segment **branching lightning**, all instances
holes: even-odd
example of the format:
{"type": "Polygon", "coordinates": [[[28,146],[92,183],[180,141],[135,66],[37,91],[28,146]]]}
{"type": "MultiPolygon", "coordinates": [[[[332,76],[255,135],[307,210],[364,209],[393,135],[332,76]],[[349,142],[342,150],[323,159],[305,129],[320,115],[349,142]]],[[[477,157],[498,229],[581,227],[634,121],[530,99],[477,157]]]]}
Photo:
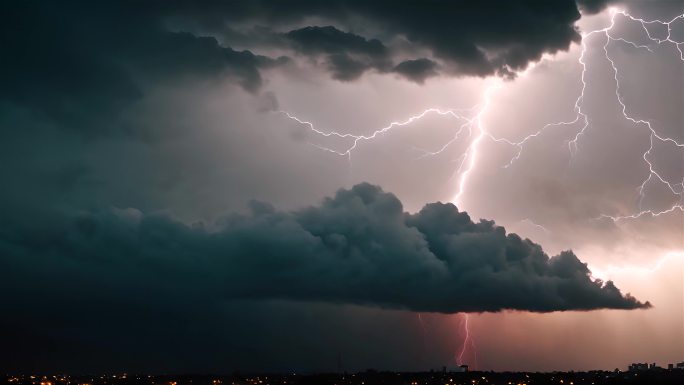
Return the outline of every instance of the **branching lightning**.
{"type": "MultiPolygon", "coordinates": [[[[453,201],[458,205],[466,189],[470,177],[476,168],[482,142],[486,138],[499,143],[504,143],[516,148],[516,153],[503,168],[509,168],[520,158],[527,144],[550,128],[579,126],[573,137],[567,144],[571,155],[575,156],[579,150],[580,141],[590,127],[590,119],[583,109],[587,85],[586,74],[588,65],[586,61],[587,43],[593,36],[604,36],[603,54],[612,67],[615,84],[615,94],[625,120],[644,127],[649,131],[649,147],[641,156],[648,167],[649,173],[637,188],[638,196],[638,211],[632,214],[619,216],[603,214],[597,219],[609,219],[616,222],[627,219],[636,219],[646,215],[657,216],[677,211],[684,212],[684,177],[681,182],[673,183],[662,176],[654,166],[650,157],[654,151],[654,142],[659,141],[684,149],[684,143],[658,133],[651,122],[630,115],[621,93],[618,67],[607,51],[611,42],[626,44],[636,49],[644,49],[652,53],[651,44],[671,44],[678,50],[680,60],[684,61],[683,41],[677,41],[672,36],[672,23],[684,18],[684,14],[679,15],[668,21],[656,20],[646,20],[635,17],[623,10],[610,9],[610,24],[606,27],[588,32],[582,34],[581,51],[578,61],[582,69],[580,79],[582,85],[580,93],[573,106],[575,117],[571,120],[549,123],[518,141],[496,136],[487,131],[483,124],[483,118],[491,105],[491,93],[502,86],[502,81],[498,79],[492,80],[483,93],[483,101],[477,106],[465,109],[449,109],[429,108],[402,121],[395,121],[367,135],[358,135],[317,129],[313,123],[301,119],[286,111],[278,111],[298,123],[306,126],[316,135],[350,140],[350,145],[340,150],[311,143],[319,149],[350,158],[361,142],[373,140],[397,128],[407,126],[431,114],[450,117],[462,122],[451,139],[435,150],[416,149],[422,153],[419,159],[440,154],[460,139],[467,130],[469,140],[462,155],[459,159],[459,165],[455,172],[458,177],[453,201]],[[660,183],[666,186],[678,200],[674,205],[661,211],[642,208],[646,187],[651,183],[660,183]],[[639,44],[621,37],[616,37],[611,34],[615,27],[617,16],[621,16],[632,22],[639,23],[649,40],[649,45],[639,44]],[[667,37],[655,38],[647,26],[658,25],[667,29],[667,37]]],[[[525,75],[529,69],[518,74],[525,75]]]]}
{"type": "Polygon", "coordinates": [[[473,123],[474,118],[469,118],[461,113],[472,109],[450,109],[444,110],[436,108],[429,108],[420,113],[402,121],[395,121],[382,128],[375,130],[369,135],[357,135],[332,131],[327,132],[316,129],[313,123],[302,120],[285,111],[279,111],[279,112],[301,124],[309,127],[311,131],[324,137],[336,137],[342,139],[351,139],[351,145],[342,150],[338,150],[328,147],[314,145],[323,150],[342,156],[346,156],[351,159],[352,153],[357,147],[360,142],[366,141],[370,141],[398,127],[406,126],[419,120],[430,114],[436,114],[442,116],[449,116],[466,122],[460,128],[452,139],[439,149],[435,151],[425,151],[424,156],[432,155],[436,155],[442,152],[452,143],[456,141],[464,128],[469,128],[473,123]]]}
{"type": "Polygon", "coordinates": [[[639,212],[631,215],[617,216],[602,215],[601,218],[608,218],[614,221],[625,219],[635,219],[645,215],[657,216],[678,210],[684,212],[682,201],[684,190],[684,181],[675,184],[668,181],[656,171],[649,157],[652,153],[655,140],[673,144],[679,148],[684,148],[684,143],[680,143],[672,138],[660,136],[649,121],[634,117],[628,114],[626,105],[620,92],[619,74],[618,69],[613,59],[609,56],[607,47],[611,41],[620,41],[631,45],[636,48],[646,48],[649,52],[653,51],[647,46],[639,45],[627,40],[614,38],[610,33],[615,21],[616,15],[620,14],[632,21],[639,23],[651,42],[658,44],[668,43],[673,44],[680,54],[680,59],[684,62],[684,55],[680,46],[684,43],[671,39],[671,24],[680,18],[684,18],[684,14],[679,15],[667,22],[658,20],[646,21],[642,19],[633,17],[624,11],[611,9],[612,16],[610,28],[599,30],[604,33],[606,40],[603,49],[606,58],[610,63],[614,75],[615,85],[615,95],[621,107],[621,111],[624,118],[632,123],[644,126],[649,130],[649,148],[643,153],[642,157],[649,169],[649,174],[638,188],[639,198],[639,212]],[[645,186],[655,178],[666,186],[675,196],[679,197],[679,201],[668,209],[660,211],[648,210],[642,210],[642,204],[645,197],[645,186]],[[659,24],[667,28],[667,35],[665,39],[658,39],[653,37],[646,26],[648,24],[659,24]]]}
{"type": "MultiPolygon", "coordinates": [[[[653,45],[671,45],[678,51],[680,60],[684,61],[683,41],[674,40],[671,25],[679,19],[684,19],[684,14],[679,15],[668,21],[656,20],[646,20],[635,17],[623,10],[610,9],[610,24],[606,27],[583,33],[581,43],[581,49],[578,62],[581,67],[581,90],[573,105],[574,119],[549,123],[518,141],[496,136],[487,131],[482,120],[490,108],[492,93],[505,84],[501,79],[491,79],[483,95],[483,101],[476,106],[466,109],[449,109],[429,108],[404,120],[392,122],[368,135],[358,135],[317,129],[313,123],[301,119],[286,111],[278,112],[300,124],[308,127],[313,133],[322,137],[334,137],[351,141],[348,146],[341,150],[310,143],[322,150],[351,159],[353,153],[361,142],[371,141],[395,129],[409,125],[431,114],[453,118],[461,122],[453,136],[440,147],[432,150],[418,149],[422,154],[420,158],[438,155],[460,140],[466,131],[468,139],[455,174],[458,178],[453,202],[459,205],[461,198],[466,191],[469,179],[476,170],[483,140],[488,139],[494,142],[506,144],[516,149],[515,154],[502,168],[510,168],[522,155],[526,146],[552,128],[575,128],[574,134],[567,144],[571,157],[577,156],[582,138],[591,127],[591,121],[584,109],[588,64],[586,60],[588,42],[597,36],[606,39],[602,47],[604,57],[611,66],[615,87],[615,96],[624,120],[646,129],[649,136],[649,144],[647,149],[641,156],[650,171],[641,184],[636,188],[638,195],[638,208],[636,212],[628,215],[613,215],[603,214],[596,219],[608,219],[615,222],[647,216],[655,217],[679,211],[684,213],[684,177],[681,182],[675,183],[666,179],[653,164],[654,143],[659,142],[671,145],[684,150],[684,144],[673,138],[660,134],[651,122],[632,115],[622,96],[619,69],[609,52],[608,48],[611,43],[624,44],[636,49],[642,49],[653,53],[653,45]],[[679,200],[670,207],[663,210],[644,209],[642,205],[646,194],[646,187],[652,183],[658,183],[666,187],[679,200]],[[639,44],[613,34],[618,16],[629,22],[640,24],[648,38],[648,44],[639,44]],[[654,37],[648,27],[657,25],[667,30],[667,36],[663,38],[654,37]]],[[[468,315],[464,314],[462,322],[464,330],[464,340],[456,358],[458,365],[462,364],[468,348],[475,349],[468,325],[468,315]]],[[[522,219],[549,234],[549,229],[535,223],[529,218],[522,219]]],[[[524,75],[529,69],[517,74],[524,75]]]]}
{"type": "Polygon", "coordinates": [[[538,229],[542,230],[544,233],[549,234],[551,233],[551,231],[542,225],[535,222],[529,218],[526,218],[520,221],[522,223],[527,223],[538,229]]]}

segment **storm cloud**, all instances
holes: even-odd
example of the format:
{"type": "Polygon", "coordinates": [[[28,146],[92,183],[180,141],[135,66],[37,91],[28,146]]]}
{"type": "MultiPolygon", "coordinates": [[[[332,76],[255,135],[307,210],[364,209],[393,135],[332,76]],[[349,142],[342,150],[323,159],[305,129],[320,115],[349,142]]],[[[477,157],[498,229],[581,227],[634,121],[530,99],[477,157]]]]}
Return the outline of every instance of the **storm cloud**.
{"type": "Polygon", "coordinates": [[[369,40],[354,34],[341,31],[332,26],[323,27],[307,27],[288,32],[285,36],[292,42],[293,46],[298,52],[315,56],[324,54],[327,58],[328,68],[335,79],[346,81],[355,80],[367,70],[373,68],[381,72],[387,71],[391,64],[388,48],[383,43],[376,39],[369,40]]]}
{"type": "MultiPolygon", "coordinates": [[[[538,61],[543,54],[567,50],[571,43],[580,41],[580,36],[574,25],[580,17],[580,8],[587,13],[597,12],[605,6],[605,1],[583,1],[565,0],[549,2],[529,1],[485,1],[475,2],[443,1],[401,2],[386,0],[376,1],[338,0],[323,2],[306,0],[283,3],[276,1],[263,0],[254,2],[209,3],[213,11],[210,15],[204,7],[177,4],[173,12],[183,12],[186,20],[191,18],[220,35],[227,25],[235,23],[265,25],[283,29],[315,20],[331,24],[320,27],[309,25],[306,31],[308,35],[318,34],[315,45],[354,51],[373,41],[379,47],[384,43],[390,56],[397,64],[405,60],[415,60],[423,57],[410,57],[421,52],[429,52],[430,60],[442,62],[446,75],[471,76],[510,75],[512,71],[523,69],[531,62],[538,61]],[[398,39],[402,41],[403,48],[393,50],[392,43],[398,39]],[[357,30],[364,31],[366,35],[361,37],[357,30]],[[342,39],[343,34],[355,37],[342,39]],[[323,34],[335,30],[340,32],[323,34]],[[372,32],[380,29],[383,33],[372,32]]],[[[311,51],[310,46],[300,46],[300,52],[311,51]]],[[[368,64],[367,68],[376,68],[368,64]]]]}
{"type": "MultiPolygon", "coordinates": [[[[352,82],[371,69],[380,73],[395,73],[419,83],[432,76],[487,76],[499,74],[506,76],[540,59],[543,54],[565,50],[581,37],[573,25],[581,16],[574,0],[548,2],[528,1],[447,2],[443,1],[411,2],[379,1],[316,1],[304,0],[289,2],[262,0],[254,1],[149,2],[144,4],[70,1],[57,3],[21,4],[14,2],[3,4],[0,27],[4,59],[0,65],[0,101],[28,109],[70,128],[101,132],[113,129],[107,122],[119,116],[131,102],[141,99],[152,84],[221,78],[228,78],[251,92],[257,92],[263,86],[263,71],[290,63],[289,56],[308,58],[318,62],[319,68],[339,80],[352,82]]],[[[592,11],[600,9],[603,1],[581,1],[582,7],[592,11]]]]}
{"type": "MultiPolygon", "coordinates": [[[[579,125],[550,129],[528,141],[514,166],[506,167],[517,148],[484,138],[466,179],[455,169],[468,166],[466,149],[478,132],[466,130],[438,155],[422,156],[444,147],[462,122],[435,113],[358,145],[351,157],[339,157],[316,147],[346,148],[345,139],[321,136],[277,111],[286,111],[323,131],[363,135],[431,108],[454,109],[472,117],[491,98],[481,118],[488,133],[518,142],[549,122],[570,121],[582,84],[578,34],[609,25],[609,12],[577,20],[581,15],[601,10],[606,1],[509,2],[214,1],[172,2],[5,2],[0,5],[0,181],[0,346],[0,372],[137,372],[334,371],[341,351],[346,369],[424,370],[450,364],[462,338],[458,312],[470,312],[471,325],[482,370],[544,370],[621,367],[639,350],[659,363],[677,359],[682,333],[681,257],[683,224],[681,211],[614,222],[599,215],[630,215],[647,208],[661,209],[682,201],[652,177],[641,205],[638,187],[649,174],[643,155],[649,146],[647,127],[626,122],[615,94],[615,78],[600,33],[586,40],[584,109],[591,122],[573,155],[566,150],[579,125]],[[489,91],[492,79],[569,45],[569,51],[543,61],[525,75],[489,91]],[[608,308],[647,308],[647,299],[658,306],[648,311],[569,311],[608,308]],[[399,197],[365,184],[324,199],[365,180],[399,197]]],[[[657,133],[682,140],[682,112],[681,62],[675,45],[651,43],[650,51],[613,40],[606,48],[620,70],[620,91],[633,117],[652,120],[657,133]]],[[[680,2],[631,2],[615,4],[636,16],[668,20],[682,12],[680,2]]],[[[678,186],[683,171],[679,146],[650,152],[655,170],[678,186]]],[[[618,14],[614,36],[644,41],[644,29],[618,14]]]]}
{"type": "Polygon", "coordinates": [[[399,63],[394,69],[394,71],[403,76],[416,82],[420,83],[424,82],[427,78],[438,74],[437,67],[439,66],[434,61],[423,58],[424,59],[408,60],[399,63]]]}
{"type": "Polygon", "coordinates": [[[143,98],[148,86],[173,82],[210,80],[218,78],[231,80],[250,92],[254,92],[261,87],[263,79],[260,71],[287,63],[287,57],[272,58],[219,45],[215,38],[165,28],[160,10],[113,2],[92,3],[75,1],[69,1],[62,3],[20,4],[13,1],[0,6],[0,32],[4,59],[0,65],[0,105],[27,109],[38,117],[73,130],[86,131],[90,134],[105,132],[112,128],[110,122],[119,117],[126,107],[143,98]]]}
{"type": "Polygon", "coordinates": [[[163,216],[145,215],[133,209],[79,215],[51,231],[36,231],[16,237],[4,237],[0,243],[3,288],[13,288],[15,299],[5,299],[11,304],[39,301],[36,296],[46,296],[69,302],[73,297],[94,300],[100,296],[131,304],[146,299],[158,303],[169,301],[214,303],[230,299],[277,299],[363,305],[431,312],[493,312],[508,309],[542,312],[607,308],[630,309],[651,307],[628,295],[623,295],[612,283],[592,279],[589,269],[571,251],[549,258],[539,246],[487,221],[476,223],[451,204],[431,203],[415,214],[406,214],[396,196],[369,184],[359,184],[348,190],[340,190],[321,204],[292,212],[279,212],[268,204],[252,202],[250,215],[229,215],[210,227],[201,224],[187,225],[163,216]]]}

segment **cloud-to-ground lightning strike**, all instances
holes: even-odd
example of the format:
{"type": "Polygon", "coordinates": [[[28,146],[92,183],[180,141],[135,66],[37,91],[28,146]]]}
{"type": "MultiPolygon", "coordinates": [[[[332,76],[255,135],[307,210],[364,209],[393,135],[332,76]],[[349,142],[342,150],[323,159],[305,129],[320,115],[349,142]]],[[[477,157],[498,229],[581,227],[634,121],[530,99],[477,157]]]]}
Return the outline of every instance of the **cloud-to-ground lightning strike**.
{"type": "Polygon", "coordinates": [[[471,354],[473,361],[470,365],[474,368],[478,367],[477,366],[477,356],[474,342],[470,334],[469,323],[469,315],[465,312],[461,321],[463,328],[464,338],[460,349],[456,358],[457,365],[466,365],[465,357],[469,347],[473,349],[471,354]]]}
{"type": "MultiPolygon", "coordinates": [[[[574,118],[570,120],[549,123],[518,141],[496,136],[487,131],[483,124],[483,118],[490,107],[491,93],[505,84],[499,79],[494,79],[484,91],[482,103],[469,109],[447,109],[429,108],[418,114],[401,121],[395,121],[367,135],[356,135],[332,131],[328,132],[317,129],[313,123],[299,119],[291,113],[284,111],[279,112],[302,125],[308,126],[312,132],[323,137],[334,137],[351,140],[351,144],[343,150],[339,150],[314,144],[318,148],[351,159],[352,153],[361,141],[370,141],[396,128],[409,125],[430,114],[452,117],[462,122],[451,139],[434,151],[422,150],[421,158],[440,154],[461,138],[464,130],[468,131],[468,141],[456,171],[458,180],[453,201],[458,205],[466,189],[469,178],[476,168],[481,144],[485,138],[498,143],[504,143],[516,148],[516,153],[503,168],[509,168],[519,159],[528,143],[544,134],[546,130],[555,127],[578,127],[573,137],[567,143],[571,156],[577,156],[581,139],[590,127],[590,118],[583,109],[587,84],[586,74],[588,65],[586,58],[588,40],[600,35],[606,40],[602,47],[605,58],[610,64],[613,73],[615,88],[615,94],[623,118],[634,125],[645,127],[649,133],[649,147],[641,156],[648,167],[649,174],[636,189],[638,194],[638,212],[626,215],[613,215],[603,214],[596,219],[608,219],[616,222],[629,219],[637,219],[644,216],[658,216],[678,211],[684,213],[684,178],[679,183],[673,183],[662,176],[654,166],[651,157],[656,141],[673,145],[680,149],[684,149],[684,144],[675,139],[659,134],[651,122],[631,115],[621,93],[619,68],[609,54],[608,47],[612,42],[625,44],[635,49],[642,49],[652,52],[651,44],[670,44],[678,51],[680,60],[684,61],[683,41],[673,39],[671,25],[678,20],[684,21],[684,14],[679,15],[668,21],[656,20],[646,20],[632,16],[624,10],[610,9],[610,24],[606,27],[582,33],[581,50],[578,62],[581,67],[581,90],[573,106],[574,118]],[[642,205],[646,194],[645,190],[649,183],[662,183],[679,200],[670,207],[663,210],[643,209],[642,205]],[[629,22],[639,23],[648,38],[648,44],[639,44],[613,34],[617,16],[622,16],[629,22]],[[667,30],[667,35],[663,38],[654,37],[648,27],[658,25],[667,30]]],[[[461,364],[469,346],[474,348],[468,325],[468,315],[464,314],[463,324],[465,337],[457,357],[457,363],[461,364]]],[[[546,228],[536,224],[530,218],[523,219],[548,232],[546,228]]],[[[517,74],[524,75],[530,68],[517,74]]]]}
{"type": "Polygon", "coordinates": [[[427,328],[424,321],[422,317],[422,313],[417,313],[417,318],[421,328],[422,334],[422,340],[423,354],[427,354],[428,350],[427,339],[427,328]]]}

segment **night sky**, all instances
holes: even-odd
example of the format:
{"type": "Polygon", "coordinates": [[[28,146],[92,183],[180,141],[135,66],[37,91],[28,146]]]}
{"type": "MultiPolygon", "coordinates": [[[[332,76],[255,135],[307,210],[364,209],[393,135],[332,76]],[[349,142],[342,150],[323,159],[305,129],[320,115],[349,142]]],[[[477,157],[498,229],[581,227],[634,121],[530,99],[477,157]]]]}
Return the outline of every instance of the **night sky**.
{"type": "Polygon", "coordinates": [[[367,369],[422,370],[467,364],[479,370],[575,370],[625,368],[630,362],[684,362],[684,4],[683,0],[423,1],[298,0],[172,1],[4,1],[0,10],[0,372],[61,372],[230,373],[234,371],[309,372],[367,369]]]}

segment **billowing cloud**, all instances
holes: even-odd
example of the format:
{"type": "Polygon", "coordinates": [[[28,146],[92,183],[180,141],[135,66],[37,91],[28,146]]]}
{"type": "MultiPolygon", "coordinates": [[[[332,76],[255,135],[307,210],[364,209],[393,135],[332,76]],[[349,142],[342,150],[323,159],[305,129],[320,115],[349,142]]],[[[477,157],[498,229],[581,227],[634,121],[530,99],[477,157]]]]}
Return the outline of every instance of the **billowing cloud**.
{"type": "Polygon", "coordinates": [[[420,83],[424,82],[427,78],[438,74],[437,70],[438,66],[436,62],[428,59],[422,58],[423,59],[407,60],[400,63],[394,68],[395,72],[407,78],[420,83]]]}
{"type": "Polygon", "coordinates": [[[390,66],[390,59],[388,50],[383,43],[376,39],[369,40],[357,35],[341,31],[332,26],[323,27],[307,27],[291,31],[285,34],[298,52],[313,56],[326,55],[330,71],[333,77],[339,80],[353,80],[359,77],[368,69],[375,69],[381,71],[387,71],[390,66]]]}
{"type": "MultiPolygon", "coordinates": [[[[486,76],[498,74],[506,76],[540,59],[542,55],[568,49],[571,43],[579,41],[580,36],[574,25],[580,17],[579,6],[574,0],[564,0],[551,2],[527,1],[487,1],[475,2],[443,1],[399,2],[388,0],[373,1],[349,0],[283,2],[264,0],[247,2],[210,3],[211,14],[206,7],[182,5],[168,11],[184,14],[209,30],[222,33],[225,24],[268,25],[275,29],[287,29],[294,25],[307,28],[332,28],[311,25],[320,21],[331,24],[344,33],[354,31],[355,39],[340,39],[341,33],[330,34],[316,44],[320,47],[325,40],[332,46],[352,51],[360,47],[360,43],[377,41],[379,45],[384,43],[392,52],[392,41],[397,38],[409,46],[409,50],[398,50],[391,55],[397,65],[400,61],[416,59],[405,55],[412,53],[430,52],[429,59],[443,63],[445,74],[461,76],[486,76]],[[379,29],[382,33],[373,33],[379,29]]],[[[580,1],[584,10],[595,12],[603,6],[604,1],[580,1]]],[[[322,29],[305,29],[310,33],[315,31],[321,37],[322,29]]]]}
{"type": "Polygon", "coordinates": [[[317,53],[340,53],[345,52],[362,54],[374,57],[383,57],[386,53],[386,48],[378,39],[369,40],[357,35],[343,32],[331,26],[323,27],[308,27],[288,32],[287,37],[297,44],[299,48],[302,52],[317,53]]]}
{"type": "Polygon", "coordinates": [[[147,86],[168,81],[200,80],[215,77],[228,78],[253,93],[263,84],[260,71],[287,63],[287,57],[271,58],[244,50],[240,51],[219,45],[216,38],[171,30],[163,25],[162,14],[156,9],[104,2],[96,4],[76,1],[62,3],[25,4],[9,3],[1,5],[0,28],[3,61],[0,65],[0,102],[29,109],[36,115],[71,129],[86,130],[90,133],[106,131],[109,127],[108,122],[119,116],[127,105],[143,97],[147,86]]]}
{"type": "MultiPolygon", "coordinates": [[[[3,60],[0,66],[0,100],[31,109],[70,127],[96,127],[101,132],[109,126],[100,121],[117,117],[129,102],[141,98],[149,84],[215,76],[229,77],[246,89],[255,92],[262,86],[264,70],[287,63],[287,57],[275,52],[253,53],[265,45],[307,57],[325,57],[319,64],[335,78],[344,81],[354,80],[370,69],[383,73],[395,72],[416,83],[436,74],[438,62],[442,74],[461,76],[509,75],[545,54],[566,49],[581,38],[573,25],[580,17],[577,4],[572,0],[555,1],[551,3],[532,1],[447,2],[443,1],[399,2],[384,0],[370,2],[351,0],[281,2],[262,0],[258,1],[202,2],[173,1],[131,5],[114,2],[90,2],[74,1],[26,5],[12,3],[2,5],[3,60]],[[218,43],[221,37],[245,50],[218,43]],[[402,41],[402,48],[395,47],[398,40],[402,41]]],[[[603,1],[580,1],[583,8],[598,10],[603,1]]]]}
{"type": "Polygon", "coordinates": [[[49,232],[34,231],[15,237],[4,237],[0,243],[3,288],[11,290],[21,303],[39,301],[35,296],[47,296],[69,302],[74,289],[87,300],[103,296],[119,302],[151,301],[157,304],[175,300],[214,303],[230,299],[277,299],[363,305],[433,312],[491,312],[509,309],[542,312],[607,308],[627,309],[646,308],[650,306],[620,292],[611,282],[592,280],[589,269],[571,251],[549,258],[539,246],[487,221],[476,223],[451,204],[431,203],[415,214],[406,214],[396,196],[369,184],[360,184],[349,190],[340,190],[321,204],[292,212],[279,212],[268,204],[252,202],[250,216],[234,215],[223,218],[211,230],[200,224],[189,226],[166,217],[142,214],[135,209],[82,215],[49,232]]]}

